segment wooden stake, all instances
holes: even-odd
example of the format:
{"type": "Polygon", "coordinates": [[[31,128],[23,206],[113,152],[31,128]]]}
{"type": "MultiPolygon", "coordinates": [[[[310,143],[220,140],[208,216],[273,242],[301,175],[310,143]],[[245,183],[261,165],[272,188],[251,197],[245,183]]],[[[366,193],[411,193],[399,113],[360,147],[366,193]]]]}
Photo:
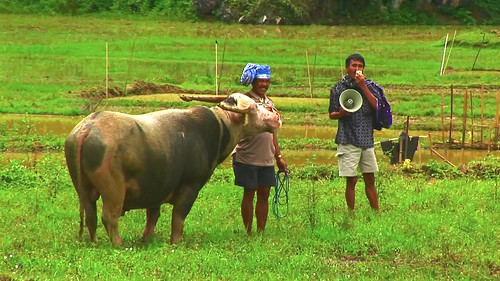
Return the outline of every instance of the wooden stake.
{"type": "Polygon", "coordinates": [[[403,139],[401,135],[400,135],[398,139],[398,162],[396,163],[401,163],[402,159],[402,143],[403,139]]]}
{"type": "Polygon", "coordinates": [[[451,85],[450,92],[450,120],[449,137],[449,147],[453,146],[452,145],[452,137],[453,123],[453,119],[454,101],[454,92],[453,85],[451,85]]]}
{"type": "Polygon", "coordinates": [[[447,59],[446,58],[446,63],[445,63],[443,71],[443,75],[444,75],[446,70],[449,59],[451,55],[452,47],[453,49],[454,42],[456,35],[457,31],[455,29],[451,44],[447,59]]]}
{"type": "Polygon", "coordinates": [[[216,39],[215,44],[215,81],[215,90],[217,96],[218,94],[218,43],[216,39]]]}
{"type": "Polygon", "coordinates": [[[470,105],[471,123],[471,139],[470,143],[472,149],[474,141],[474,118],[473,101],[473,91],[471,91],[469,92],[470,96],[470,105]]]}
{"type": "Polygon", "coordinates": [[[417,146],[418,158],[418,163],[421,164],[422,162],[422,150],[420,142],[420,140],[417,146]]]}
{"type": "Polygon", "coordinates": [[[466,131],[467,115],[467,107],[468,109],[467,102],[468,94],[466,89],[464,94],[463,97],[463,109],[462,128],[462,141],[461,143],[463,148],[465,144],[466,131]]]}
{"type": "Polygon", "coordinates": [[[109,53],[108,42],[106,42],[106,55],[105,53],[106,59],[106,68],[105,73],[106,77],[105,79],[106,87],[106,98],[109,98],[109,53]]]}
{"type": "Polygon", "coordinates": [[[308,75],[308,79],[310,91],[310,96],[312,99],[313,95],[313,91],[312,86],[311,75],[310,71],[309,62],[308,52],[306,49],[306,62],[308,75]]]}
{"type": "Polygon", "coordinates": [[[483,45],[483,44],[485,37],[486,34],[485,33],[481,33],[483,34],[482,40],[478,49],[478,51],[475,58],[472,68],[472,72],[474,70],[479,54],[483,45]]]}
{"type": "Polygon", "coordinates": [[[225,57],[225,53],[227,38],[228,34],[226,33],[223,46],[223,52],[221,62],[221,66],[218,75],[218,79],[217,88],[219,92],[220,90],[220,86],[223,72],[225,57]]]}
{"type": "Polygon", "coordinates": [[[432,150],[433,147],[432,138],[431,132],[428,133],[429,142],[429,146],[432,150]]]}
{"type": "Polygon", "coordinates": [[[316,46],[314,59],[312,71],[311,78],[311,97],[313,97],[313,88],[312,86],[314,82],[315,73],[315,69],[317,60],[318,48],[318,41],[316,38],[316,46]]]}
{"type": "Polygon", "coordinates": [[[445,135],[444,130],[445,132],[444,117],[444,95],[442,92],[441,97],[441,122],[442,138],[442,142],[443,146],[445,142],[445,135]]]}
{"type": "Polygon", "coordinates": [[[443,74],[444,63],[445,61],[446,50],[448,39],[449,34],[446,35],[446,36],[443,52],[441,67],[440,72],[440,76],[444,75],[443,74]]]}
{"type": "Polygon", "coordinates": [[[407,159],[407,155],[409,142],[409,138],[410,138],[409,134],[409,130],[410,116],[407,116],[405,130],[406,134],[405,143],[405,147],[403,156],[403,161],[407,159]]]}
{"type": "Polygon", "coordinates": [[[464,152],[465,150],[463,146],[461,149],[461,161],[460,159],[461,163],[464,163],[464,157],[465,159],[464,154],[464,152]]]}
{"type": "Polygon", "coordinates": [[[481,118],[480,122],[481,126],[480,131],[480,144],[482,148],[483,146],[483,141],[484,135],[483,137],[484,130],[483,132],[484,120],[484,87],[482,84],[480,90],[481,108],[481,118]]]}
{"type": "Polygon", "coordinates": [[[497,92],[496,95],[496,114],[495,131],[495,136],[494,141],[498,141],[499,139],[499,133],[500,115],[500,92],[497,92]]]}
{"type": "Polygon", "coordinates": [[[454,167],[456,167],[456,165],[454,164],[439,153],[434,149],[432,148],[430,148],[432,153],[436,154],[439,158],[440,158],[446,163],[454,167]]]}
{"type": "Polygon", "coordinates": [[[456,166],[451,162],[448,160],[434,149],[432,146],[432,139],[430,131],[429,134],[429,138],[430,146],[431,156],[433,152],[435,154],[445,162],[449,164],[454,167],[456,166]]]}

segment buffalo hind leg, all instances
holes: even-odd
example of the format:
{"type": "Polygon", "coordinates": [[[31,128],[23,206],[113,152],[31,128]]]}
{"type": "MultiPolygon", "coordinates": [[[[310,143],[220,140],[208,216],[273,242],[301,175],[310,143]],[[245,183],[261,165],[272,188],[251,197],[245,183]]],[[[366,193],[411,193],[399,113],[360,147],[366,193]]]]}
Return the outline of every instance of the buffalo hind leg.
{"type": "Polygon", "coordinates": [[[160,216],[160,207],[155,207],[157,208],[148,208],[146,211],[146,225],[144,231],[142,235],[142,240],[144,241],[148,241],[154,232],[155,227],[160,216]]]}
{"type": "Polygon", "coordinates": [[[96,232],[97,226],[97,216],[96,201],[90,200],[89,200],[84,203],[86,205],[84,206],[85,212],[85,222],[87,226],[89,234],[90,240],[93,242],[97,242],[96,232]]]}
{"type": "Polygon", "coordinates": [[[99,198],[99,194],[90,186],[88,186],[83,180],[82,187],[78,192],[79,199],[80,205],[80,229],[79,236],[81,240],[83,234],[84,220],[89,233],[89,237],[92,242],[96,242],[97,240],[96,234],[97,224],[97,213],[96,202],[99,198]]]}

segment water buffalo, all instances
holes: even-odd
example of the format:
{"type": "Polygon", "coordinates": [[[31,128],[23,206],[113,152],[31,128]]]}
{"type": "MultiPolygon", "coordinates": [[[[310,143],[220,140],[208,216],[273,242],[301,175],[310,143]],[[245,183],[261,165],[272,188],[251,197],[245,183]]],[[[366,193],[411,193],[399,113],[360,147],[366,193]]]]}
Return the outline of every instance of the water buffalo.
{"type": "Polygon", "coordinates": [[[152,234],[160,214],[160,206],[165,203],[173,204],[170,244],[178,242],[182,234],[185,220],[200,190],[209,179],[217,165],[227,158],[241,138],[264,132],[274,132],[282,125],[279,115],[264,108],[245,95],[237,93],[229,96],[214,107],[196,106],[185,109],[170,109],[139,115],[132,115],[116,112],[104,111],[91,114],[85,118],[74,128],[65,141],[65,158],[72,181],[78,195],[80,207],[80,239],[83,233],[84,221],[88,229],[90,240],[96,241],[97,214],[96,209],[96,201],[102,196],[102,221],[112,243],[118,245],[122,243],[119,233],[118,224],[119,218],[127,211],[133,209],[146,209],[146,224],[142,236],[145,240],[152,234]]]}

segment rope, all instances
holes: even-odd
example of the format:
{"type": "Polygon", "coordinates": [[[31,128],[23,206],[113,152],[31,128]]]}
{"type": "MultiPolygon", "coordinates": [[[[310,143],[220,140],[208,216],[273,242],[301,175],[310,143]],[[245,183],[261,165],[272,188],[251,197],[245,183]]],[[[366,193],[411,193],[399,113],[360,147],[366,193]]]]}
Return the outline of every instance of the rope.
{"type": "Polygon", "coordinates": [[[272,203],[272,209],[276,219],[282,218],[286,216],[288,212],[288,205],[289,197],[288,199],[289,185],[289,178],[288,171],[283,172],[279,170],[276,175],[276,181],[277,183],[275,187],[275,191],[272,203]],[[284,210],[280,210],[282,206],[284,206],[284,210]]]}

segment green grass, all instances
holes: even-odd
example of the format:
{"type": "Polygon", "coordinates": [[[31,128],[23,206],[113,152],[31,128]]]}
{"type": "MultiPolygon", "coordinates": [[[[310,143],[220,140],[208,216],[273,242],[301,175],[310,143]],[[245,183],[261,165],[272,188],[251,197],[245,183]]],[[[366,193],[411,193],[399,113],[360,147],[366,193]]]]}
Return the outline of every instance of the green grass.
{"type": "MultiPolygon", "coordinates": [[[[471,71],[477,51],[477,45],[482,39],[482,32],[489,32],[490,27],[458,27],[435,26],[431,27],[357,26],[335,27],[313,26],[264,26],[230,25],[211,23],[177,23],[137,19],[112,19],[85,17],[41,17],[22,15],[3,15],[0,21],[0,91],[7,100],[0,103],[2,110],[6,111],[6,103],[28,98],[36,93],[38,99],[55,99],[51,95],[60,95],[59,105],[68,100],[66,92],[79,89],[85,90],[94,87],[105,87],[106,43],[109,47],[109,66],[111,86],[124,87],[126,83],[141,81],[176,84],[186,88],[215,90],[215,40],[218,44],[221,89],[239,90],[246,89],[238,84],[239,76],[244,65],[250,61],[270,64],[273,70],[273,91],[280,95],[310,95],[306,52],[308,53],[309,69],[315,94],[319,97],[327,97],[329,89],[342,73],[345,56],[353,52],[361,52],[367,59],[367,75],[386,87],[391,97],[405,94],[396,87],[406,86],[415,90],[424,86],[447,88],[452,84],[459,87],[484,85],[490,91],[498,88],[498,59],[496,53],[500,40],[493,34],[487,34],[487,41],[481,51],[476,67],[477,71],[471,71]],[[448,75],[439,76],[444,38],[447,33],[451,34],[455,30],[459,31],[448,64],[448,75]]],[[[70,114],[65,108],[53,109],[49,103],[44,109],[47,113],[70,114]]],[[[30,108],[20,106],[19,113],[30,112],[30,108]]]]}
{"type": "Polygon", "coordinates": [[[400,280],[461,279],[484,280],[493,279],[499,275],[498,234],[497,218],[498,210],[497,184],[498,175],[491,177],[461,176],[457,178],[425,177],[423,173],[413,176],[401,170],[381,172],[377,181],[382,212],[378,216],[371,211],[360,184],[357,190],[357,211],[354,219],[346,214],[343,197],[343,182],[329,166],[300,168],[291,177],[289,212],[285,218],[275,219],[271,212],[265,235],[246,237],[239,214],[241,189],[233,185],[231,169],[219,167],[209,183],[202,191],[186,221],[184,237],[179,245],[169,245],[171,206],[164,205],[155,237],[147,244],[139,239],[145,223],[144,210],[132,210],[120,219],[120,229],[125,246],[116,248],[111,245],[102,226],[98,228],[98,244],[89,243],[86,232],[83,241],[78,241],[78,216],[77,197],[60,155],[36,160],[30,158],[28,167],[15,160],[0,168],[0,220],[4,226],[0,230],[0,251],[4,258],[0,265],[0,278],[48,280],[91,279],[124,280],[161,280],[179,278],[229,280],[307,280],[311,279],[330,280],[400,280]]]}
{"type": "MultiPolygon", "coordinates": [[[[500,41],[496,35],[488,33],[491,27],[413,26],[347,26],[341,27],[311,26],[265,26],[229,25],[214,23],[181,23],[142,19],[108,19],[97,17],[47,17],[24,15],[3,15],[0,20],[0,113],[85,115],[95,108],[97,101],[80,97],[78,92],[105,88],[106,42],[109,47],[109,67],[110,87],[125,89],[126,84],[144,81],[159,84],[172,84],[187,89],[215,91],[215,41],[218,41],[219,79],[221,90],[232,92],[248,90],[237,83],[243,66],[250,61],[272,65],[273,79],[269,94],[274,97],[288,124],[332,125],[332,121],[326,118],[329,90],[342,74],[345,56],[353,52],[361,52],[367,59],[366,75],[384,86],[395,116],[394,128],[401,129],[407,115],[412,117],[412,129],[439,131],[442,97],[444,102],[443,113],[448,117],[450,113],[450,86],[455,88],[454,117],[463,117],[463,96],[465,92],[473,94],[475,120],[481,115],[480,104],[481,94],[486,100],[483,115],[488,126],[494,125],[499,85],[497,51],[500,41]],[[457,35],[453,47],[449,44],[450,57],[446,75],[439,76],[444,39],[447,33],[451,35],[456,29],[457,35]],[[482,37],[481,32],[486,32],[486,40],[476,63],[476,71],[471,71],[482,37]]],[[[186,107],[180,101],[166,103],[162,100],[142,103],[142,98],[133,98],[126,101],[119,100],[103,101],[103,106],[136,113],[155,110],[159,107],[186,107]]],[[[459,130],[462,122],[455,122],[459,130]]]]}

